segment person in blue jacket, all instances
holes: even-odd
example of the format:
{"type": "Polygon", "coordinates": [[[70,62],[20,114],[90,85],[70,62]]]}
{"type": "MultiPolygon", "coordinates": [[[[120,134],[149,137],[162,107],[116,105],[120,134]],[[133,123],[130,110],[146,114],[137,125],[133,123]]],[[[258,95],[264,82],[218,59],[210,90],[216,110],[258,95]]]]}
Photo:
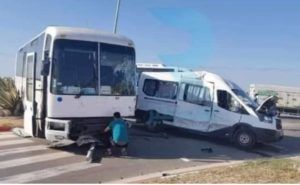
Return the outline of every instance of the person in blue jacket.
{"type": "Polygon", "coordinates": [[[110,132],[112,137],[110,138],[110,142],[107,142],[107,154],[110,155],[112,154],[112,149],[111,151],[112,146],[115,146],[121,148],[121,151],[122,155],[127,155],[127,149],[129,140],[128,137],[128,126],[126,122],[121,118],[121,114],[119,112],[115,112],[113,116],[114,116],[114,120],[110,122],[108,126],[106,127],[104,131],[105,133],[109,133],[110,132]]]}

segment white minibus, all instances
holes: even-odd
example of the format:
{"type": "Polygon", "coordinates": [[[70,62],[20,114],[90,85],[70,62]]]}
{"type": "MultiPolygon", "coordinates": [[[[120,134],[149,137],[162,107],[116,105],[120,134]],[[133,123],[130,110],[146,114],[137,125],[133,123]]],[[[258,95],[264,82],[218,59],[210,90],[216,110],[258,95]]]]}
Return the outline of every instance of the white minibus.
{"type": "Polygon", "coordinates": [[[283,136],[281,120],[277,118],[276,111],[274,111],[275,102],[273,101],[277,98],[272,97],[268,98],[263,104],[257,105],[238,85],[215,74],[204,71],[196,72],[183,72],[179,73],[173,72],[146,72],[142,73],[139,81],[136,116],[143,121],[149,130],[155,130],[163,124],[198,132],[206,135],[226,137],[235,142],[239,147],[246,148],[252,148],[257,142],[270,142],[280,140],[283,136]]]}

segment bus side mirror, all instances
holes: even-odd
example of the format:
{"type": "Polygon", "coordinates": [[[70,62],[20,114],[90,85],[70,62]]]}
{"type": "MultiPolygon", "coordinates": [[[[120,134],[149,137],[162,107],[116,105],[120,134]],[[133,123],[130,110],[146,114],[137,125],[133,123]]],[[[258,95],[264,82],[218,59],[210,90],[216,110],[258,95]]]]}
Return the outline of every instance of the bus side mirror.
{"type": "Polygon", "coordinates": [[[49,74],[50,63],[49,59],[45,59],[43,62],[42,68],[41,71],[41,75],[44,76],[48,76],[49,74]]]}

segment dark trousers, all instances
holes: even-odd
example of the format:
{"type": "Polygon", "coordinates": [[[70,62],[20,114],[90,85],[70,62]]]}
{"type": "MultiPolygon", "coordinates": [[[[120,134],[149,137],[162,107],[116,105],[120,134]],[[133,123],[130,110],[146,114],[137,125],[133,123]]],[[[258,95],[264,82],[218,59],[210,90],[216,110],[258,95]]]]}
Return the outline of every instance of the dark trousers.
{"type": "Polygon", "coordinates": [[[102,141],[104,144],[106,149],[107,148],[112,148],[113,145],[117,147],[124,148],[124,147],[127,148],[128,144],[128,143],[124,145],[120,145],[116,143],[114,143],[112,139],[112,135],[111,131],[107,132],[102,135],[102,141]]]}

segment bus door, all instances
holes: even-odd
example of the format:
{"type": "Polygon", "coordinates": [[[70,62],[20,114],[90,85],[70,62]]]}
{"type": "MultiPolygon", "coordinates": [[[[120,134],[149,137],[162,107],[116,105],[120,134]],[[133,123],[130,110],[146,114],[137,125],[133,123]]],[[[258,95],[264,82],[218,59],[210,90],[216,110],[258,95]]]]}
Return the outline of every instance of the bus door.
{"type": "Polygon", "coordinates": [[[25,81],[26,81],[25,86],[24,110],[24,129],[26,133],[32,136],[35,136],[36,123],[35,118],[36,109],[35,96],[35,78],[36,74],[35,73],[36,61],[36,57],[35,53],[28,53],[26,57],[26,62],[25,81]]]}
{"type": "Polygon", "coordinates": [[[207,82],[202,82],[201,86],[199,83],[196,85],[187,83],[183,83],[181,88],[182,92],[176,108],[175,121],[174,125],[179,127],[206,132],[208,129],[211,121],[213,108],[213,98],[214,84],[207,82]]]}

